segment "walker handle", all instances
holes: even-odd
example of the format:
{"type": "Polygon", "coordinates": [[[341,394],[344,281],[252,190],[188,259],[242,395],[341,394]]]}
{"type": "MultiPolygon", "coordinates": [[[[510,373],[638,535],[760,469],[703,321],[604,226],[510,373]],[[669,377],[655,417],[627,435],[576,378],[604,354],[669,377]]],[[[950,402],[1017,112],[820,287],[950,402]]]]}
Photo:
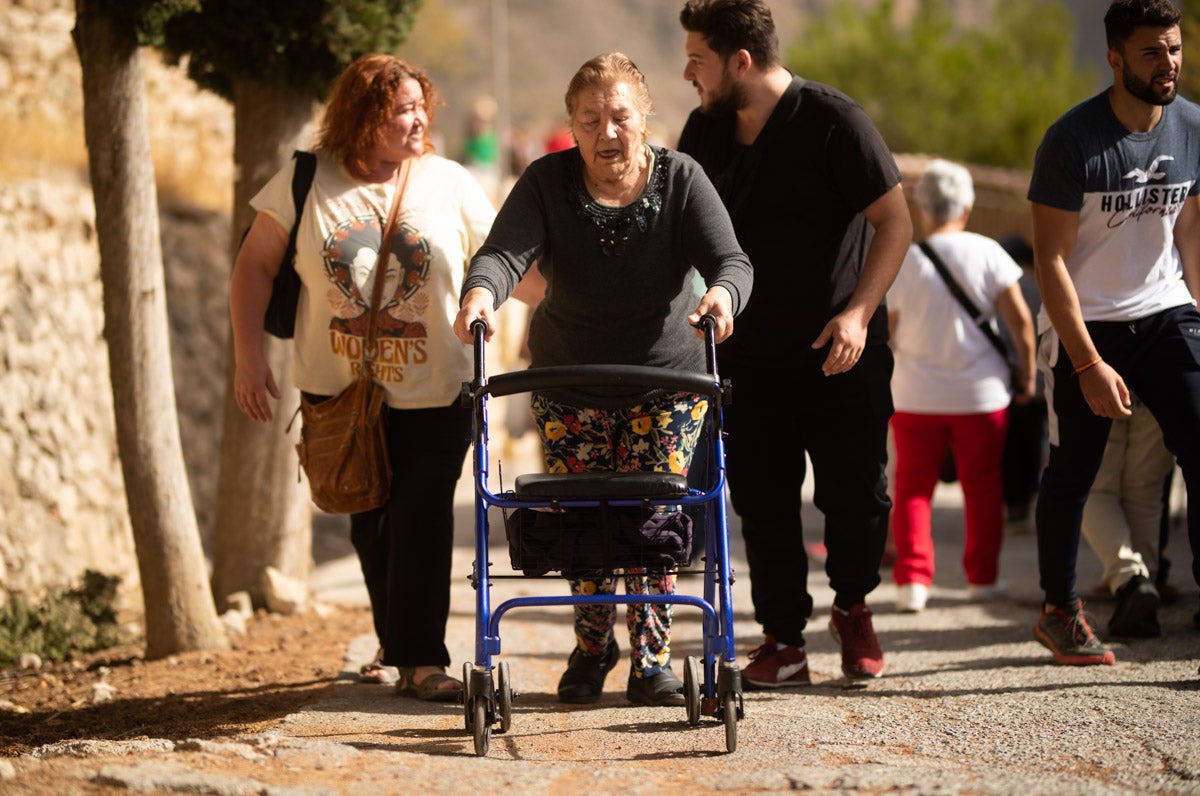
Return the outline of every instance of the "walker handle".
{"type": "Polygon", "coordinates": [[[474,376],[472,382],[463,382],[460,397],[461,404],[466,407],[472,406],[474,393],[485,384],[485,345],[484,340],[489,328],[487,322],[481,319],[473,320],[469,327],[473,337],[474,369],[474,376]]]}
{"type": "Polygon", "coordinates": [[[707,373],[714,376],[717,374],[715,333],[716,319],[712,314],[706,312],[700,319],[695,328],[703,329],[705,342],[707,373]]]}

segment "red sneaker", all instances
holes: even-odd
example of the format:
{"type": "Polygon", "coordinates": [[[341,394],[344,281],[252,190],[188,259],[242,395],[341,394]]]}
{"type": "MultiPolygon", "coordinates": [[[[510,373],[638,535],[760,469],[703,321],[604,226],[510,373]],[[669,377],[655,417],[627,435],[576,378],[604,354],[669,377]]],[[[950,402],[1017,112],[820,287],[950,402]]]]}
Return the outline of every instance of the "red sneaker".
{"type": "Polygon", "coordinates": [[[883,652],[873,629],[872,612],[863,602],[854,606],[848,612],[833,606],[829,628],[831,633],[841,646],[843,672],[849,678],[854,680],[878,677],[884,669],[883,652]]]}
{"type": "Polygon", "coordinates": [[[1044,605],[1034,632],[1035,638],[1052,652],[1056,663],[1063,665],[1115,665],[1115,654],[1096,638],[1084,614],[1081,601],[1077,599],[1067,607],[1047,611],[1044,605]]]}
{"type": "Polygon", "coordinates": [[[788,645],[779,650],[775,637],[767,634],[764,643],[749,654],[751,662],[741,673],[742,680],[758,687],[765,688],[798,687],[811,684],[805,648],[788,645]]]}

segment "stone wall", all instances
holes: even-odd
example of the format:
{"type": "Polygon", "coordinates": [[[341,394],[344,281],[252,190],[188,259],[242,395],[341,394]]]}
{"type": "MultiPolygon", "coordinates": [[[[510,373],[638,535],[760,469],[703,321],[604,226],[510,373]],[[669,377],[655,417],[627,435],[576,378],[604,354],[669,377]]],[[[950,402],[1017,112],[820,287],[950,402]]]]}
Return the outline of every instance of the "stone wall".
{"type": "Polygon", "coordinates": [[[0,548],[0,590],[37,592],[43,585],[70,581],[84,565],[129,577],[132,548],[114,433],[91,194],[79,188],[40,181],[4,185],[0,191],[0,234],[11,243],[0,256],[0,405],[0,548]]]}
{"type": "MultiPolygon", "coordinates": [[[[80,69],[70,36],[75,11],[70,0],[0,1],[0,119],[11,141],[0,152],[0,231],[9,243],[0,254],[0,601],[13,591],[37,596],[45,587],[73,584],[86,567],[123,577],[126,598],[137,600],[138,577],[115,437],[93,204],[82,146],[80,69]]],[[[211,533],[224,385],[230,233],[228,213],[208,195],[188,195],[189,187],[201,189],[195,174],[228,193],[232,184],[232,114],[227,102],[195,90],[179,69],[166,68],[151,51],[144,53],[152,145],[160,181],[160,224],[164,251],[174,377],[184,451],[203,542],[211,533]]]]}

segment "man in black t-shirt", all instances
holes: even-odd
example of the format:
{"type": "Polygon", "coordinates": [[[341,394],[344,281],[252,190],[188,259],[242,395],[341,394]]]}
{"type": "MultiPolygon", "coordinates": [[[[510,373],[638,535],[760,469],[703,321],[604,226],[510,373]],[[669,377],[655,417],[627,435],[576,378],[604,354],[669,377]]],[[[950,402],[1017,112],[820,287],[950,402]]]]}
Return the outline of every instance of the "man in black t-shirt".
{"type": "Polygon", "coordinates": [[[809,683],[803,633],[814,606],[807,589],[807,561],[801,530],[801,486],[806,474],[805,453],[814,465],[814,502],[825,518],[826,569],[835,597],[829,628],[841,644],[843,672],[852,680],[879,676],[884,660],[864,598],[878,585],[890,507],[885,474],[887,427],[892,411],[890,384],[892,365],[883,300],[912,239],[912,227],[896,164],[881,136],[858,103],[833,88],[797,78],[781,66],[773,20],[763,0],[689,0],[679,16],[687,33],[685,77],[696,86],[701,101],[683,129],[678,148],[696,158],[717,186],[733,220],[738,239],[755,268],[756,288],[731,338],[718,349],[720,372],[734,384],[736,400],[726,412],[728,480],[732,504],[740,517],[749,561],[755,615],[767,636],[742,673],[743,680],[761,687],[789,687],[809,683]]]}

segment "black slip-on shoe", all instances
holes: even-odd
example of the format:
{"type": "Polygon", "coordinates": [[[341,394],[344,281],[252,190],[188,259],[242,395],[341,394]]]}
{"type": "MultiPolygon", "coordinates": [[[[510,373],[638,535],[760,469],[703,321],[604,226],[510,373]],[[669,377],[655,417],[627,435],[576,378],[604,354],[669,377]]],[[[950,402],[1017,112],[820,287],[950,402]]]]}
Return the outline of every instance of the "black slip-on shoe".
{"type": "Polygon", "coordinates": [[[634,704],[657,707],[662,706],[685,706],[685,698],[683,692],[683,684],[668,666],[656,674],[649,677],[636,677],[631,670],[628,681],[626,695],[628,700],[634,704]]]}
{"type": "Polygon", "coordinates": [[[619,650],[615,640],[611,640],[603,652],[597,656],[588,655],[577,647],[570,655],[567,669],[561,677],[557,687],[558,700],[563,703],[580,704],[596,702],[600,697],[607,674],[616,664],[619,658],[619,650]]]}
{"type": "Polygon", "coordinates": [[[1161,630],[1156,613],[1160,603],[1160,597],[1152,582],[1142,575],[1135,575],[1116,592],[1116,606],[1108,624],[1108,633],[1111,638],[1153,638],[1161,635],[1161,630]]]}

